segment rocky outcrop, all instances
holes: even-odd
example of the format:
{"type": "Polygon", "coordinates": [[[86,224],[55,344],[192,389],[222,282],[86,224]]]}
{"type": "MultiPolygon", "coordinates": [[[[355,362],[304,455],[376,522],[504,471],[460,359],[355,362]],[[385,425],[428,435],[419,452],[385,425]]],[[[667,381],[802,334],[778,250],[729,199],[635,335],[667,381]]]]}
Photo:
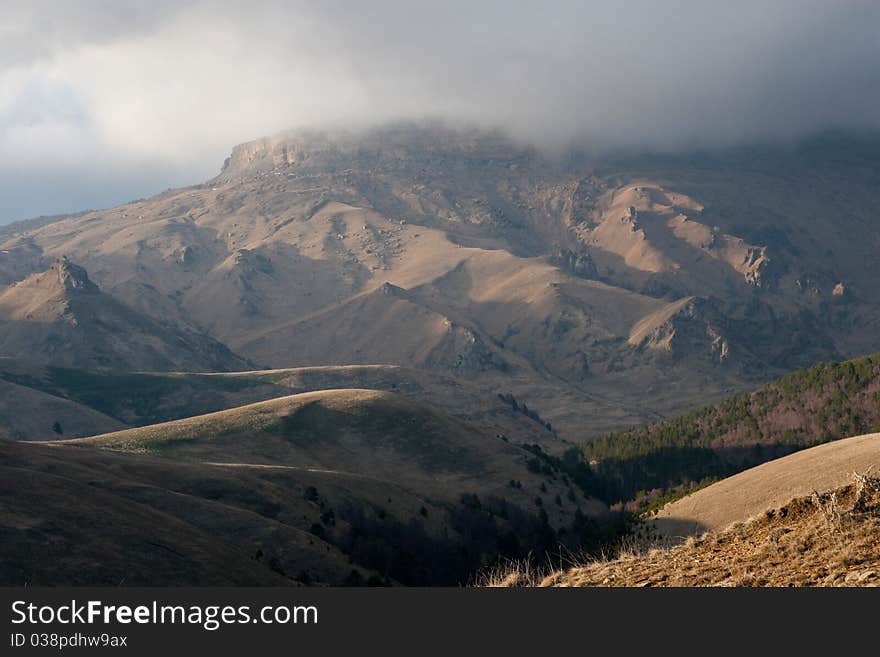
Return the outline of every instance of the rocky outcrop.
{"type": "Polygon", "coordinates": [[[502,133],[463,127],[453,128],[439,122],[403,122],[361,132],[309,130],[290,132],[263,138],[235,146],[223,165],[218,181],[278,169],[295,168],[301,171],[330,171],[363,167],[376,168],[412,167],[419,164],[430,163],[435,165],[445,159],[460,159],[485,162],[512,161],[533,155],[533,150],[517,146],[502,133]]]}
{"type": "Polygon", "coordinates": [[[594,279],[598,279],[598,271],[595,263],[587,250],[583,249],[576,252],[570,249],[560,248],[556,252],[552,258],[552,262],[565,271],[581,278],[594,279]]]}
{"type": "Polygon", "coordinates": [[[82,267],[75,264],[70,261],[67,256],[60,256],[53,264],[50,270],[51,274],[57,278],[57,282],[61,289],[67,292],[93,294],[97,294],[99,290],[98,286],[91,281],[86,270],[82,267]]]}
{"type": "Polygon", "coordinates": [[[732,346],[726,320],[710,300],[691,297],[675,303],[637,324],[629,336],[628,344],[637,350],[663,353],[677,360],[689,358],[696,358],[720,365],[726,363],[732,354],[732,346]]]}

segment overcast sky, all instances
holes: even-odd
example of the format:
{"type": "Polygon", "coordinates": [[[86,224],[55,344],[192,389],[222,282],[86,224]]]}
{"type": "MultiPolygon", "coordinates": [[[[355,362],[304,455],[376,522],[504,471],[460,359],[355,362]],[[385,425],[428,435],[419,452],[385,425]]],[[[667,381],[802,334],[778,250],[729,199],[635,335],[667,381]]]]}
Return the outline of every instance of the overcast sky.
{"type": "Polygon", "coordinates": [[[279,1],[213,2],[206,0],[0,0],[0,222],[107,205],[212,177],[234,144],[288,128],[326,124],[360,125],[400,118],[441,117],[500,125],[520,137],[552,148],[576,139],[597,148],[635,147],[673,149],[798,137],[826,127],[880,128],[880,3],[875,0],[722,0],[483,1],[279,1]]]}

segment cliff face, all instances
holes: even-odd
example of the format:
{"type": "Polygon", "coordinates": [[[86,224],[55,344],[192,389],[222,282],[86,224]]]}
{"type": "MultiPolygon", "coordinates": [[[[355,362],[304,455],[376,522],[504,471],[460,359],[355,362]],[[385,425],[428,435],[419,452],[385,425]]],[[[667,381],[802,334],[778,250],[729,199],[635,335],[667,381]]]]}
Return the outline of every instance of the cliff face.
{"type": "Polygon", "coordinates": [[[499,161],[511,161],[534,156],[532,149],[515,145],[498,132],[489,132],[471,128],[452,128],[440,123],[401,123],[364,132],[334,131],[302,131],[261,138],[235,146],[222,167],[221,179],[256,171],[293,167],[325,170],[333,166],[409,167],[422,163],[450,159],[478,162],[499,161]]]}
{"type": "Polygon", "coordinates": [[[99,291],[98,286],[93,283],[90,279],[87,272],[84,268],[74,264],[65,256],[63,256],[54,262],[49,272],[49,277],[56,276],[59,289],[69,293],[97,294],[99,291]]]}

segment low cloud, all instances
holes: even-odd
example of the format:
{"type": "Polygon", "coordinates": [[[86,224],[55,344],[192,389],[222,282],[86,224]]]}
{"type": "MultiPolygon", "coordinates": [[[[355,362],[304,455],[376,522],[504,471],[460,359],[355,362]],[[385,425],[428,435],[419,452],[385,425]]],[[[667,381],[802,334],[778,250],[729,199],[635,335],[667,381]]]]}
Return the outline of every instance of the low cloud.
{"type": "Polygon", "coordinates": [[[144,2],[86,0],[63,3],[30,0],[10,5],[0,35],[0,221],[107,204],[211,176],[233,144],[288,128],[326,124],[362,125],[402,118],[441,117],[502,126],[524,140],[552,147],[575,141],[598,149],[629,148],[675,149],[763,140],[789,140],[826,128],[877,129],[880,125],[880,5],[870,0],[780,0],[772,2],[711,3],[693,0],[590,2],[345,2],[335,0],[291,2],[144,2]]]}

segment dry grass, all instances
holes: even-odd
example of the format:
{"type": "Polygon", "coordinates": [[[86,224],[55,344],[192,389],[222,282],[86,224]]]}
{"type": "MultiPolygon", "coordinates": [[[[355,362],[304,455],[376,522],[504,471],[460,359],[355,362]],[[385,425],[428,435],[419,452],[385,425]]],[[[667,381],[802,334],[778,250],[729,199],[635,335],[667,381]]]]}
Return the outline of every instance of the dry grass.
{"type": "Polygon", "coordinates": [[[475,585],[481,587],[495,588],[516,587],[538,587],[546,577],[548,573],[528,560],[510,561],[499,564],[482,574],[477,580],[475,585]]]}
{"type": "Polygon", "coordinates": [[[651,546],[643,543],[627,546],[612,559],[599,559],[547,573],[515,563],[507,571],[499,569],[485,578],[484,584],[495,586],[612,586],[635,587],[662,586],[714,586],[727,587],[750,586],[880,586],[880,479],[863,474],[855,474],[851,484],[829,492],[794,499],[787,504],[721,531],[690,538],[684,543],[674,547],[651,546]]]}
{"type": "MultiPolygon", "coordinates": [[[[792,499],[809,496],[815,491],[833,491],[853,482],[853,472],[870,474],[880,461],[880,434],[876,433],[847,438],[826,443],[773,460],[731,476],[667,505],[657,513],[654,524],[661,533],[673,537],[721,530],[771,509],[783,507],[792,499]]],[[[825,510],[833,514],[833,504],[825,510]]]]}

